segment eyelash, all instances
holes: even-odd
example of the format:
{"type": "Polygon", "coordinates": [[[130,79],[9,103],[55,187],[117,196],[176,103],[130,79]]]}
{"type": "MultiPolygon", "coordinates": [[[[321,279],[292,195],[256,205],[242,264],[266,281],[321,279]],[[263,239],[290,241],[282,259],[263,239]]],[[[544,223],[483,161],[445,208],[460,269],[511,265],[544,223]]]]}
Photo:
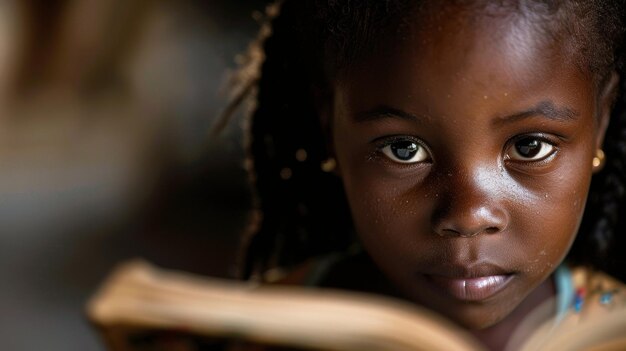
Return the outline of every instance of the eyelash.
{"type": "MultiPolygon", "coordinates": [[[[543,133],[531,133],[529,134],[523,134],[515,137],[505,144],[506,146],[504,150],[504,158],[503,156],[505,162],[522,164],[531,166],[536,165],[538,166],[546,163],[550,161],[557,152],[559,151],[558,142],[555,137],[551,137],[543,133]],[[516,144],[524,139],[528,139],[535,140],[548,146],[552,148],[547,154],[539,159],[535,160],[526,160],[520,161],[512,159],[508,153],[508,150],[514,150],[516,144]]],[[[543,149],[543,145],[541,150],[543,149]]]]}
{"type": "Polygon", "coordinates": [[[370,160],[382,159],[398,167],[410,167],[427,163],[432,163],[432,154],[429,149],[421,139],[415,137],[398,135],[399,136],[394,136],[379,138],[373,141],[376,146],[376,150],[367,158],[370,160]],[[394,160],[385,154],[384,149],[400,142],[410,142],[415,144],[426,152],[428,156],[428,161],[410,162],[402,162],[394,160]]]}
{"type": "MultiPolygon", "coordinates": [[[[417,165],[432,163],[433,156],[429,149],[421,139],[410,136],[390,136],[376,139],[372,142],[376,144],[376,149],[368,158],[368,160],[382,159],[398,167],[409,167],[417,165]],[[392,158],[385,153],[384,149],[400,142],[408,142],[415,143],[427,153],[428,157],[427,161],[407,162],[403,162],[391,159],[392,158]]],[[[526,133],[511,138],[505,145],[503,152],[503,158],[505,162],[518,164],[526,166],[539,166],[550,161],[559,150],[558,141],[554,140],[557,137],[551,137],[541,133],[526,133]],[[546,145],[552,149],[544,156],[536,160],[516,160],[511,158],[510,151],[515,151],[516,143],[524,140],[528,139],[542,143],[539,152],[543,150],[546,145]]]]}

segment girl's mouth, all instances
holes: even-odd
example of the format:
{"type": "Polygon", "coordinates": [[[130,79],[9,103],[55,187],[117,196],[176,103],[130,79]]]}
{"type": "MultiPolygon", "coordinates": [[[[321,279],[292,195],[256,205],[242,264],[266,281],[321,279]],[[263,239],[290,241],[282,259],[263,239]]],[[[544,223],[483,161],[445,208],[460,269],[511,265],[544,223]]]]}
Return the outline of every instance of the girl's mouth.
{"type": "Polygon", "coordinates": [[[490,275],[475,277],[449,277],[437,275],[426,275],[427,279],[435,285],[438,289],[459,300],[466,301],[479,301],[487,299],[499,292],[512,280],[514,274],[502,274],[498,275],[490,275]]]}

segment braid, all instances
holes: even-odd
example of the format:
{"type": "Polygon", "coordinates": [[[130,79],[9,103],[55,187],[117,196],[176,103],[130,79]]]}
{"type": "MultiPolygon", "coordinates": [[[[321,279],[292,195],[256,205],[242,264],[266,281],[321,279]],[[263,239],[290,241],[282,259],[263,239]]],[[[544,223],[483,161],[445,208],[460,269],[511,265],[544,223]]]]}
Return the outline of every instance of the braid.
{"type": "Polygon", "coordinates": [[[610,124],[605,138],[604,149],[607,161],[603,170],[593,178],[580,231],[570,254],[570,258],[577,263],[587,264],[606,271],[626,282],[626,258],[624,254],[626,247],[626,236],[620,232],[626,225],[626,207],[623,202],[626,194],[626,80],[624,47],[618,53],[618,65],[617,69],[620,76],[620,85],[615,107],[612,114],[610,124]]]}
{"type": "Polygon", "coordinates": [[[351,222],[347,204],[339,178],[320,169],[322,162],[328,157],[321,126],[311,92],[313,87],[309,78],[316,73],[313,50],[310,55],[303,55],[295,43],[301,42],[298,23],[293,20],[300,18],[293,13],[304,10],[301,1],[287,1],[272,22],[272,34],[262,43],[265,55],[258,84],[257,106],[252,115],[249,127],[247,148],[252,164],[251,175],[256,191],[256,214],[246,240],[247,250],[242,275],[247,277],[273,266],[289,267],[301,262],[311,256],[345,248],[351,241],[351,222]]]}

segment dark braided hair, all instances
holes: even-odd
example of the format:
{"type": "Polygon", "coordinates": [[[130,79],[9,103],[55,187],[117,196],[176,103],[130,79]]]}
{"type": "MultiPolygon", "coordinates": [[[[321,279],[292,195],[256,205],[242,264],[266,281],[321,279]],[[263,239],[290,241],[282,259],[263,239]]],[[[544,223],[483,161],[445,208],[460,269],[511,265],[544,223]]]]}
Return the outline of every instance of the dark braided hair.
{"type": "MultiPolygon", "coordinates": [[[[400,31],[411,23],[408,18],[432,2],[400,0],[284,0],[270,7],[258,42],[252,48],[234,105],[239,104],[245,95],[255,92],[256,98],[247,128],[248,170],[257,194],[250,228],[244,240],[244,253],[241,275],[247,278],[273,267],[292,267],[313,256],[346,250],[355,240],[353,224],[340,178],[322,168],[329,155],[325,128],[320,121],[320,113],[327,108],[332,98],[332,82],[349,68],[350,64],[376,50],[385,32],[400,31]]],[[[619,228],[625,228],[626,156],[626,81],[623,38],[626,12],[622,1],[596,0],[495,0],[499,8],[530,17],[532,24],[552,38],[564,38],[572,43],[582,68],[592,73],[600,88],[614,71],[622,77],[616,103],[605,142],[606,164],[602,172],[594,176],[580,231],[570,254],[570,259],[606,270],[626,280],[626,259],[622,252],[626,247],[626,235],[620,235],[619,228]]],[[[486,9],[493,1],[448,0],[437,2],[443,4],[458,4],[486,9]]]]}
{"type": "Polygon", "coordinates": [[[602,171],[593,177],[584,215],[578,235],[569,254],[571,260],[582,264],[586,264],[606,271],[622,280],[626,281],[626,225],[626,207],[624,203],[626,192],[626,44],[622,42],[616,56],[616,69],[621,78],[617,95],[609,126],[606,134],[603,147],[607,161],[602,171]]]}

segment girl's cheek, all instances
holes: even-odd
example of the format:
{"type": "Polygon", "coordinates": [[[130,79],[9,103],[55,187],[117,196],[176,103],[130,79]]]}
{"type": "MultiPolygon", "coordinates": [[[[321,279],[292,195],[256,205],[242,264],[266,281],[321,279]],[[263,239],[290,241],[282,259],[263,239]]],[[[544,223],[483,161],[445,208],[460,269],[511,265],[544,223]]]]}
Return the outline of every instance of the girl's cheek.
{"type": "Polygon", "coordinates": [[[434,196],[421,187],[414,184],[405,184],[408,182],[397,182],[381,180],[379,172],[366,172],[361,176],[355,176],[361,172],[350,173],[343,174],[345,181],[347,194],[357,233],[364,242],[380,248],[385,247],[399,252],[407,252],[430,232],[429,228],[431,207],[430,198],[434,196]]]}
{"type": "Polygon", "coordinates": [[[585,152],[570,155],[573,156],[565,161],[552,173],[543,177],[526,181],[517,182],[517,186],[510,188],[515,190],[512,198],[517,199],[511,205],[512,211],[511,244],[526,250],[527,258],[526,272],[540,275],[550,273],[565,258],[576,236],[583,213],[591,177],[591,170],[580,166],[586,159],[585,152]]]}

